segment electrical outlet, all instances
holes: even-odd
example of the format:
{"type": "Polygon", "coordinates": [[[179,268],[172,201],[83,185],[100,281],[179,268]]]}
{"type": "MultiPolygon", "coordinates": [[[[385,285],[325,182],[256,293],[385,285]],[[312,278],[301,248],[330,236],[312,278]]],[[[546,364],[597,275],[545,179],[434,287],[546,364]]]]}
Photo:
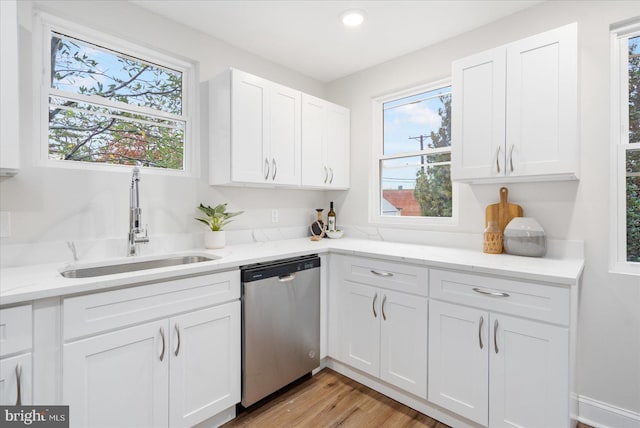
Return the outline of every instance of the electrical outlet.
{"type": "Polygon", "coordinates": [[[271,222],[274,223],[278,223],[279,221],[279,211],[276,209],[272,209],[271,214],[271,222]]]}
{"type": "Polygon", "coordinates": [[[10,237],[11,235],[11,219],[10,212],[0,212],[0,237],[10,237]]]}

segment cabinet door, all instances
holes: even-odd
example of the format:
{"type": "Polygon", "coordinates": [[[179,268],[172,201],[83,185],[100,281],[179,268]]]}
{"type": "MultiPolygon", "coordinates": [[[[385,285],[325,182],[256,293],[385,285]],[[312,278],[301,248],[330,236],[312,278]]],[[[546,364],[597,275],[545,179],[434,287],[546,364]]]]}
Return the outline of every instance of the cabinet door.
{"type": "Polygon", "coordinates": [[[271,82],[269,109],[270,147],[269,160],[270,164],[268,181],[280,184],[299,185],[301,181],[300,169],[301,161],[301,95],[299,91],[276,84],[271,82]]]}
{"type": "Polygon", "coordinates": [[[164,427],[168,426],[168,369],[170,348],[169,339],[168,322],[163,320],[120,330],[66,344],[63,349],[63,398],[62,402],[70,406],[70,420],[73,427],[127,427],[131,426],[164,427]]]}
{"type": "Polygon", "coordinates": [[[346,281],[342,284],[349,288],[343,304],[344,335],[342,347],[345,363],[372,375],[379,376],[380,362],[380,298],[380,289],[346,281]]]}
{"type": "Polygon", "coordinates": [[[169,401],[171,406],[169,411],[170,425],[174,427],[186,427],[195,425],[240,402],[240,301],[190,313],[170,319],[171,335],[170,387],[169,401]]]}
{"type": "Polygon", "coordinates": [[[327,140],[326,131],[326,118],[327,104],[325,101],[307,94],[302,94],[302,185],[318,187],[324,187],[328,181],[329,172],[325,162],[326,158],[326,152],[325,141],[327,140]]]}
{"type": "Polygon", "coordinates": [[[488,331],[489,316],[487,312],[472,308],[431,300],[429,310],[429,353],[428,376],[428,400],[485,426],[488,422],[488,349],[490,345],[488,331]]]}
{"type": "Polygon", "coordinates": [[[270,175],[271,159],[268,149],[269,145],[269,134],[268,101],[270,82],[258,77],[234,69],[232,73],[231,97],[231,179],[236,182],[265,183],[270,175]]]}
{"type": "Polygon", "coordinates": [[[325,162],[329,170],[328,187],[333,188],[348,188],[350,183],[350,111],[343,107],[328,102],[326,116],[326,129],[325,162]]]}
{"type": "Polygon", "coordinates": [[[569,409],[569,382],[568,329],[503,315],[492,315],[490,328],[491,338],[489,345],[490,359],[490,427],[568,427],[570,422],[569,409]]]}
{"type": "Polygon", "coordinates": [[[302,184],[322,188],[348,188],[350,176],[350,111],[343,107],[303,93],[302,137],[303,141],[302,148],[302,184]]]}
{"type": "Polygon", "coordinates": [[[507,156],[507,175],[518,176],[576,173],[578,165],[577,112],[577,26],[573,24],[510,44],[507,48],[506,142],[507,156]]]}
{"type": "Polygon", "coordinates": [[[1,0],[0,5],[0,32],[0,119],[0,175],[13,175],[19,170],[19,156],[18,105],[19,100],[18,93],[18,36],[17,13],[17,0],[1,0]]]}
{"type": "Polygon", "coordinates": [[[16,405],[18,401],[18,391],[20,391],[20,402],[24,405],[32,404],[32,353],[26,353],[17,356],[0,359],[0,405],[16,405]]]}
{"type": "Polygon", "coordinates": [[[505,77],[506,69],[504,48],[498,48],[455,61],[452,65],[452,135],[451,154],[452,162],[451,174],[453,180],[470,180],[479,178],[500,177],[505,175],[505,77]]]}
{"type": "Polygon", "coordinates": [[[428,325],[427,298],[400,293],[382,289],[380,292],[382,297],[380,314],[382,315],[380,341],[381,358],[380,367],[380,378],[409,392],[422,398],[427,398],[427,345],[428,325]]]}

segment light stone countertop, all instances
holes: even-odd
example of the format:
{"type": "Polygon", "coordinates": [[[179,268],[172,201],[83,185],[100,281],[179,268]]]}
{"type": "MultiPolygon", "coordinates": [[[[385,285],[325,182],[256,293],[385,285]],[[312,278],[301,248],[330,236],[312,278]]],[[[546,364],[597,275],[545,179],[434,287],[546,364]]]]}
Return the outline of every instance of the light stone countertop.
{"type": "MultiPolygon", "coordinates": [[[[196,250],[181,252],[176,254],[199,254],[220,257],[212,261],[89,278],[70,279],[62,277],[59,272],[70,266],[61,263],[24,266],[0,270],[0,305],[7,305],[45,298],[97,291],[137,284],[162,281],[167,279],[234,269],[244,265],[317,253],[333,253],[364,256],[424,265],[430,267],[504,276],[567,286],[578,286],[585,260],[574,258],[560,259],[523,257],[504,254],[490,255],[478,251],[401,243],[346,238],[334,240],[326,239],[316,242],[306,238],[295,239],[227,246],[219,250],[196,250]]],[[[131,258],[110,259],[81,261],[73,266],[82,267],[114,262],[130,262],[131,258]]],[[[139,256],[137,260],[153,259],[157,256],[139,256]]]]}

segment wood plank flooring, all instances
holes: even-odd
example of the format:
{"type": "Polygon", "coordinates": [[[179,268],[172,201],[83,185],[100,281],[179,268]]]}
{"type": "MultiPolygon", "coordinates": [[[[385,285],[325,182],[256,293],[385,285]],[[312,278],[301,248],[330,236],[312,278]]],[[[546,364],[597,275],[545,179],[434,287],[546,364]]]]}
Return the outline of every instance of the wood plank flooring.
{"type": "Polygon", "coordinates": [[[256,408],[251,408],[223,426],[224,428],[241,427],[269,428],[274,427],[312,427],[316,428],[335,427],[412,427],[448,428],[448,426],[395,401],[330,369],[325,369],[316,375],[256,408]]]}

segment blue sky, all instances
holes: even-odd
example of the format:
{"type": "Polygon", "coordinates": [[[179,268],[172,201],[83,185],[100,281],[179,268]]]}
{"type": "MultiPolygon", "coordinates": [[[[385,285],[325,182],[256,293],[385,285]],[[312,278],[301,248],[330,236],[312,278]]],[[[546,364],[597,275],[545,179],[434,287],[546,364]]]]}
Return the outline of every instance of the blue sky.
{"type": "MultiPolygon", "coordinates": [[[[444,107],[438,96],[450,93],[450,87],[444,88],[408,97],[385,103],[383,117],[384,155],[387,156],[416,151],[420,150],[420,140],[412,137],[418,137],[422,135],[428,136],[431,131],[437,131],[441,124],[441,119],[438,113],[438,109],[444,107]]],[[[383,189],[394,189],[401,185],[404,189],[413,189],[415,184],[415,175],[420,163],[420,156],[402,158],[383,161],[383,189]]],[[[426,149],[431,141],[427,136],[423,140],[423,145],[426,149]]]]}

